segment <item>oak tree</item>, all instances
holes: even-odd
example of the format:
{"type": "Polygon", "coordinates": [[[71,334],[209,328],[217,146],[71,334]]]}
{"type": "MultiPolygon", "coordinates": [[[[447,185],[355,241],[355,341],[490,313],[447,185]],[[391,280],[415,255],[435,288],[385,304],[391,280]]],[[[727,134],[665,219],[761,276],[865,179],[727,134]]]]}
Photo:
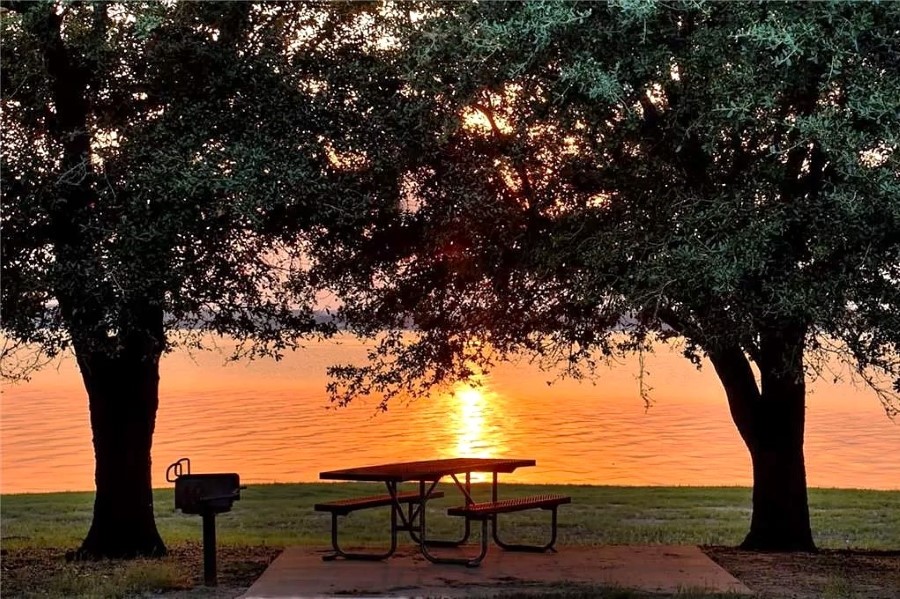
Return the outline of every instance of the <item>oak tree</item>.
{"type": "MultiPolygon", "coordinates": [[[[154,523],[151,489],[151,447],[157,411],[160,355],[178,346],[201,347],[211,332],[237,340],[236,356],[278,355],[305,335],[330,329],[314,319],[314,289],[309,283],[305,233],[341,216],[330,199],[337,195],[350,202],[367,181],[337,164],[344,138],[354,135],[362,120],[346,87],[347,66],[366,61],[365,39],[356,23],[367,7],[348,4],[157,3],[76,3],[43,1],[2,3],[2,329],[7,348],[38,349],[45,357],[74,352],[88,396],[96,464],[94,517],[78,555],[117,557],[162,554],[166,549],[154,523]]],[[[16,362],[16,352],[4,351],[4,374],[16,376],[15,366],[41,362],[16,362]]]]}
{"type": "Polygon", "coordinates": [[[333,396],[342,403],[364,393],[418,394],[431,385],[469,376],[513,355],[530,355],[575,374],[590,372],[599,360],[650,349],[658,342],[678,343],[686,358],[699,365],[707,357],[721,381],[735,425],[751,455],[753,513],[745,548],[802,551],[815,548],[810,527],[804,454],[806,383],[822,360],[837,354],[877,388],[888,412],[896,415],[900,360],[900,3],[781,3],[622,2],[423,3],[393,17],[401,50],[391,59],[400,87],[394,111],[379,128],[396,175],[396,193],[379,196],[392,217],[375,224],[361,214],[356,237],[336,228],[326,239],[340,277],[345,317],[361,335],[382,336],[367,365],[334,368],[333,396]]]}

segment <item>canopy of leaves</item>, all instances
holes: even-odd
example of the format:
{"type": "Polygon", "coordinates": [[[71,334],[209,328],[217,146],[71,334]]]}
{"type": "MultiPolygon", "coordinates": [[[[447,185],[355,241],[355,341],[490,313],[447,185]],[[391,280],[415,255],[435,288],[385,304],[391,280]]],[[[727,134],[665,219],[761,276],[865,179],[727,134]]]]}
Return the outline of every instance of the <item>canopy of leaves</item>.
{"type": "MultiPolygon", "coordinates": [[[[686,355],[697,363],[706,350],[736,346],[751,359],[758,359],[762,334],[787,329],[804,331],[809,360],[835,350],[867,378],[900,374],[900,3],[822,3],[622,2],[603,3],[532,2],[422,4],[413,18],[396,21],[403,52],[392,65],[400,84],[396,110],[382,128],[392,132],[400,184],[395,218],[353,240],[329,241],[335,264],[343,264],[344,316],[363,334],[391,331],[366,368],[339,368],[333,391],[341,402],[370,391],[420,393],[423,386],[467,375],[495,360],[524,351],[576,370],[601,356],[648,347],[650,340],[682,337],[686,355]],[[412,322],[415,336],[402,332],[412,322]]],[[[883,387],[886,408],[897,407],[883,387]]]]}
{"type": "MultiPolygon", "coordinates": [[[[362,75],[379,80],[377,50],[365,26],[371,7],[363,4],[141,3],[9,3],[2,8],[2,278],[3,336],[39,347],[51,355],[73,344],[114,353],[125,333],[141,324],[138,315],[149,306],[166,313],[166,342],[200,343],[202,331],[212,331],[248,341],[247,352],[278,352],[315,327],[307,234],[329,222],[339,226],[344,211],[362,212],[371,177],[350,167],[344,149],[369,127],[352,86],[362,75]]],[[[389,106],[390,90],[375,87],[368,93],[375,104],[389,106]]]]}

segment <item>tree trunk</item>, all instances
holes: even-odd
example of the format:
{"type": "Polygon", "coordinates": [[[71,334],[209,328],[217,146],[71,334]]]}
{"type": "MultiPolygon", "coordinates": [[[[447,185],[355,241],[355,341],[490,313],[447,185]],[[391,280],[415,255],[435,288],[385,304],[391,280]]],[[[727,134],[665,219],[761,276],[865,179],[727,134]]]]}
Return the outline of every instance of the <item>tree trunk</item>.
{"type": "Polygon", "coordinates": [[[816,551],[810,525],[803,444],[805,421],[805,386],[803,366],[803,328],[762,335],[759,351],[760,386],[756,382],[749,362],[743,351],[735,346],[708,352],[726,391],[733,419],[750,453],[753,470],[753,506],[750,530],[740,547],[747,549],[765,551],[816,551]]]}
{"type": "Polygon", "coordinates": [[[770,443],[770,438],[778,436],[777,426],[763,426],[759,438],[755,443],[748,446],[753,464],[753,507],[750,530],[742,544],[741,548],[763,551],[815,551],[810,524],[803,450],[802,444],[789,441],[770,443]]]}
{"type": "Polygon", "coordinates": [[[755,405],[751,434],[747,441],[753,465],[753,511],[750,531],[741,546],[746,549],[776,551],[815,551],[810,525],[804,455],[803,451],[805,420],[805,377],[803,367],[803,338],[806,330],[786,328],[761,335],[759,364],[761,393],[755,405]]]}
{"type": "MultiPolygon", "coordinates": [[[[47,133],[63,148],[55,199],[48,208],[52,229],[56,268],[51,269],[55,295],[71,338],[89,399],[96,465],[95,472],[96,493],[92,525],[75,558],[154,556],[164,554],[166,550],[155,525],[151,489],[151,448],[158,402],[159,359],[164,343],[162,296],[138,290],[133,298],[121,298],[121,305],[110,305],[109,298],[115,296],[102,252],[104,230],[96,223],[95,206],[99,199],[94,188],[96,178],[91,159],[91,137],[95,119],[90,116],[94,60],[80,60],[64,40],[63,13],[54,3],[27,3],[28,16],[22,23],[33,36],[42,55],[54,108],[47,133]],[[119,335],[110,336],[110,322],[118,324],[119,335]]],[[[100,3],[93,6],[95,34],[103,40],[107,6],[100,3]]]]}
{"type": "Polygon", "coordinates": [[[127,351],[112,357],[97,352],[77,359],[89,397],[95,459],[96,493],[92,525],[77,554],[77,558],[129,558],[139,556],[158,556],[166,554],[166,548],[157,530],[154,518],[151,479],[151,448],[158,402],[158,381],[159,351],[148,354],[127,351]]]}

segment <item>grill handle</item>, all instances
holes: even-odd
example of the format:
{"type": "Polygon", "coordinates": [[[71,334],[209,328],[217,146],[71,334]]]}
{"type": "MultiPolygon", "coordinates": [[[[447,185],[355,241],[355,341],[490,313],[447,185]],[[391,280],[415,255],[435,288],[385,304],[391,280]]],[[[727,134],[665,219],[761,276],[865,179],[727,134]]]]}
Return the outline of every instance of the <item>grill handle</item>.
{"type": "Polygon", "coordinates": [[[190,461],[188,457],[183,457],[167,467],[166,474],[166,480],[169,482],[175,482],[176,479],[184,474],[183,469],[185,464],[187,470],[186,474],[190,474],[190,461]]]}

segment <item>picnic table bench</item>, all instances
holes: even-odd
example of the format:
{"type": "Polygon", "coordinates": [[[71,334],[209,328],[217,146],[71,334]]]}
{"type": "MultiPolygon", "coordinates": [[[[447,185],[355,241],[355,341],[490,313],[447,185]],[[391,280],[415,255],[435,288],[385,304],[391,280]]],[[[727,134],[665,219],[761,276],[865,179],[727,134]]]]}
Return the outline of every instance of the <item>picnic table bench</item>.
{"type": "MultiPolygon", "coordinates": [[[[392,506],[399,504],[407,504],[412,511],[413,505],[422,501],[422,494],[411,490],[410,492],[400,492],[395,495],[387,494],[341,499],[315,504],[313,510],[318,511],[330,512],[332,516],[331,536],[334,553],[324,556],[324,560],[332,560],[338,557],[353,559],[379,560],[390,556],[396,549],[397,540],[396,533],[398,526],[396,509],[391,508],[391,545],[388,551],[380,554],[347,552],[341,549],[338,542],[338,516],[345,516],[355,511],[370,508],[392,506]]],[[[429,498],[437,498],[445,496],[443,492],[433,491],[429,498]]],[[[407,519],[413,519],[411,510],[407,519]]]]}
{"type": "MultiPolygon", "coordinates": [[[[468,504],[448,509],[448,515],[461,516],[474,520],[489,521],[493,522],[492,535],[496,544],[505,550],[522,551],[535,551],[540,552],[552,550],[555,544],[557,535],[557,510],[560,505],[570,503],[572,499],[568,496],[555,494],[514,498],[488,502],[468,504]],[[499,538],[496,523],[497,514],[522,511],[532,509],[551,510],[551,537],[548,543],[544,545],[509,544],[499,538]]],[[[486,542],[483,534],[482,539],[482,559],[487,550],[486,542]]]]}
{"type": "Polygon", "coordinates": [[[386,464],[324,472],[319,477],[326,480],[339,480],[385,482],[388,494],[335,500],[314,505],[316,510],[330,512],[332,516],[332,553],[322,558],[328,560],[337,558],[381,560],[390,556],[396,551],[398,530],[407,531],[420,548],[424,557],[435,563],[460,564],[471,566],[479,565],[487,553],[488,545],[487,526],[491,525],[493,541],[504,550],[519,551],[552,551],[557,537],[557,510],[559,506],[571,502],[571,498],[563,495],[541,495],[498,500],[498,474],[512,472],[519,467],[534,466],[535,460],[522,460],[487,458],[450,458],[446,459],[386,464]],[[345,516],[357,510],[387,506],[391,508],[391,545],[384,553],[345,552],[338,544],[338,516],[345,516]],[[427,539],[425,518],[427,501],[445,495],[434,488],[444,476],[450,476],[465,499],[464,505],[447,509],[448,515],[464,517],[464,529],[462,537],[456,540],[427,539]],[[512,544],[501,541],[498,532],[498,514],[537,509],[552,511],[550,541],[542,545],[512,544]],[[471,521],[481,522],[480,552],[476,557],[456,558],[435,556],[428,546],[460,546],[469,539],[471,521]],[[488,502],[476,502],[471,495],[471,474],[477,472],[492,473],[492,500],[488,502]],[[418,482],[418,491],[398,491],[398,484],[404,482],[418,482]],[[404,503],[408,508],[408,514],[403,509],[404,503]],[[464,482],[458,478],[465,474],[464,482]]]}
{"type": "MultiPolygon", "coordinates": [[[[314,509],[318,511],[330,512],[337,515],[346,515],[357,510],[378,507],[382,507],[391,505],[395,502],[406,503],[413,503],[421,500],[421,495],[417,492],[403,492],[393,496],[388,494],[335,500],[327,502],[315,504],[314,509]]],[[[430,498],[436,498],[445,496],[443,492],[433,492],[430,498]]]]}

